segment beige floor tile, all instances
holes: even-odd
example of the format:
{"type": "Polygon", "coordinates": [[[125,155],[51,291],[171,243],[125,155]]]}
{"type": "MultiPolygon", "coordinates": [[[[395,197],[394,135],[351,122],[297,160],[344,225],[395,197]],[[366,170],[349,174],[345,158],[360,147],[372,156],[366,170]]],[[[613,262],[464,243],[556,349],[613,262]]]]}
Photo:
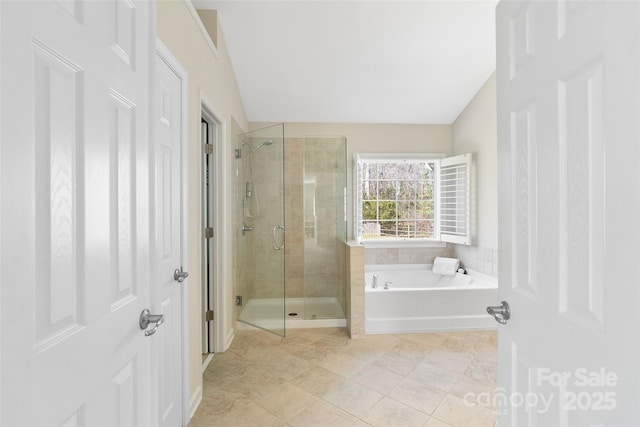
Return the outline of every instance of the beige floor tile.
{"type": "Polygon", "coordinates": [[[412,372],[418,365],[419,361],[411,357],[405,357],[401,354],[396,354],[386,353],[371,363],[381,368],[390,370],[400,375],[406,376],[412,372]]]}
{"type": "Polygon", "coordinates": [[[299,357],[306,361],[313,362],[324,359],[329,355],[335,353],[335,352],[325,348],[321,348],[313,345],[313,342],[308,344],[301,344],[294,347],[287,347],[283,350],[291,354],[299,357]]]}
{"type": "Polygon", "coordinates": [[[254,328],[238,330],[230,349],[224,353],[216,354],[204,375],[203,401],[189,427],[231,426],[235,427],[274,426],[324,426],[426,425],[431,427],[493,425],[496,417],[492,407],[466,405],[462,399],[470,392],[478,394],[494,390],[497,354],[497,335],[495,331],[477,331],[460,333],[369,335],[357,340],[348,339],[345,328],[289,330],[285,339],[254,328]]]}
{"type": "Polygon", "coordinates": [[[448,394],[436,410],[432,416],[455,427],[493,427],[496,419],[496,412],[479,405],[469,405],[462,399],[448,394]]]}
{"type": "Polygon", "coordinates": [[[263,395],[258,398],[254,399],[257,404],[266,409],[274,415],[283,420],[287,421],[312,404],[314,400],[319,399],[312,394],[290,383],[285,383],[274,393],[263,395]]]}
{"type": "Polygon", "coordinates": [[[485,347],[488,340],[489,336],[482,334],[477,334],[475,330],[468,332],[458,332],[452,333],[445,342],[440,347],[455,351],[467,352],[468,351],[472,352],[485,347]]]}
{"type": "Polygon", "coordinates": [[[311,345],[321,348],[326,349],[338,351],[342,350],[349,342],[349,338],[346,336],[334,334],[329,334],[315,341],[313,341],[311,345]]]}
{"type": "Polygon", "coordinates": [[[495,349],[497,352],[498,344],[498,336],[497,331],[491,331],[494,333],[489,334],[489,337],[487,343],[489,345],[495,349]]]}
{"type": "Polygon", "coordinates": [[[204,411],[199,411],[190,423],[188,427],[227,427],[231,426],[238,427],[283,427],[288,425],[284,421],[279,419],[257,404],[247,398],[235,399],[227,411],[211,414],[204,411]]]}
{"type": "Polygon", "coordinates": [[[289,381],[301,375],[315,366],[314,364],[298,356],[282,351],[278,350],[277,356],[271,359],[268,364],[270,370],[280,378],[289,381]]]}
{"type": "Polygon", "coordinates": [[[350,340],[344,348],[340,350],[343,354],[347,354],[364,361],[368,363],[371,363],[383,355],[387,353],[388,349],[381,348],[371,343],[361,340],[350,340]]]}
{"type": "Polygon", "coordinates": [[[364,361],[343,353],[331,353],[320,359],[312,361],[317,365],[342,376],[349,377],[355,374],[368,364],[364,361]]]}
{"type": "Polygon", "coordinates": [[[352,381],[356,382],[380,393],[385,394],[389,392],[402,381],[404,377],[392,371],[373,365],[368,365],[351,377],[352,381]]]}
{"type": "Polygon", "coordinates": [[[416,410],[408,406],[389,398],[385,397],[379,402],[364,416],[364,420],[374,426],[379,427],[385,426],[396,427],[404,426],[409,427],[423,427],[429,419],[427,415],[416,410]]]}
{"type": "Polygon", "coordinates": [[[433,412],[445,397],[446,393],[440,390],[409,378],[405,378],[402,382],[397,385],[387,396],[427,414],[432,414],[433,412]]]}
{"type": "Polygon", "coordinates": [[[294,350],[300,348],[304,348],[304,346],[312,345],[313,341],[309,337],[305,336],[301,336],[295,335],[297,336],[289,336],[284,339],[279,347],[282,350],[290,353],[294,350]]]}
{"type": "Polygon", "coordinates": [[[437,419],[432,417],[426,424],[425,427],[452,427],[452,426],[437,419]]]}
{"type": "Polygon", "coordinates": [[[423,362],[410,373],[407,377],[422,383],[439,389],[443,391],[448,392],[458,379],[459,375],[456,373],[440,367],[423,362]]]}
{"type": "Polygon", "coordinates": [[[255,368],[248,369],[246,374],[242,376],[237,380],[222,387],[223,390],[241,394],[251,399],[257,399],[265,395],[276,393],[281,388],[285,381],[275,375],[269,370],[265,368],[262,369],[255,368]]]}
{"type": "Polygon", "coordinates": [[[247,366],[242,359],[234,356],[228,357],[226,356],[230,353],[225,353],[217,354],[213,357],[217,360],[215,361],[216,369],[206,369],[203,376],[205,384],[207,382],[217,386],[222,386],[236,381],[241,377],[246,374],[247,366]]]}
{"type": "Polygon", "coordinates": [[[291,382],[306,391],[314,394],[320,396],[327,392],[331,388],[342,382],[346,378],[341,375],[337,374],[319,366],[314,366],[314,367],[302,374],[292,380],[291,382]]]}
{"type": "Polygon", "coordinates": [[[427,355],[436,349],[434,346],[420,343],[414,341],[402,339],[388,352],[388,354],[414,361],[417,363],[421,362],[427,355]]]}
{"type": "Polygon", "coordinates": [[[383,395],[366,387],[349,380],[345,380],[329,390],[321,397],[328,402],[358,417],[362,418],[376,403],[382,399],[383,395]]]}
{"type": "Polygon", "coordinates": [[[443,344],[446,339],[450,336],[450,333],[430,333],[426,334],[424,333],[406,334],[402,334],[402,338],[416,342],[421,344],[425,344],[431,346],[437,347],[443,344]]]}
{"type": "Polygon", "coordinates": [[[204,416],[208,417],[216,415],[224,414],[233,410],[234,405],[236,402],[248,398],[242,394],[230,392],[210,385],[205,382],[204,387],[203,400],[196,414],[196,415],[200,417],[204,416]]]}
{"type": "Polygon", "coordinates": [[[377,334],[373,335],[367,335],[361,339],[365,342],[376,346],[382,349],[390,349],[400,341],[400,338],[394,335],[384,334],[377,334]]]}
{"type": "Polygon", "coordinates": [[[465,372],[469,366],[474,360],[473,354],[464,352],[457,352],[447,351],[439,348],[426,355],[423,360],[427,363],[431,365],[440,367],[456,373],[461,374],[465,372]]]}
{"type": "Polygon", "coordinates": [[[467,401],[482,405],[490,409],[495,410],[496,406],[493,398],[495,389],[491,384],[473,381],[468,381],[466,377],[462,376],[450,390],[449,394],[460,398],[467,401]]]}
{"type": "Polygon", "coordinates": [[[497,375],[497,361],[494,356],[493,360],[489,359],[486,356],[482,358],[476,358],[472,361],[464,372],[464,376],[471,382],[493,385],[496,385],[497,375]]]}
{"type": "Polygon", "coordinates": [[[358,420],[356,417],[337,407],[320,399],[316,399],[311,404],[288,421],[290,425],[298,427],[311,427],[315,426],[320,427],[330,427],[353,426],[358,420]]]}

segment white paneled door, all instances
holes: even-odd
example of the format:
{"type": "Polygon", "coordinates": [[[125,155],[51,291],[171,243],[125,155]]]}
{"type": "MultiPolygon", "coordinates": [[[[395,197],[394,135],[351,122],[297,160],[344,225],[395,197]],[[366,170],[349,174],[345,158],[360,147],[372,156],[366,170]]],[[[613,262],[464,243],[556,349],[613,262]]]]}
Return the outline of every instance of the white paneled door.
{"type": "Polygon", "coordinates": [[[182,321],[182,287],[188,285],[188,279],[182,268],[183,258],[181,231],[182,218],[181,179],[181,146],[183,131],[183,115],[182,80],[186,77],[169,64],[175,62],[163,48],[155,57],[155,70],[156,76],[154,105],[155,141],[154,145],[156,186],[155,197],[155,240],[154,271],[156,277],[152,285],[153,303],[154,311],[164,315],[165,322],[159,330],[153,345],[152,374],[157,383],[153,388],[156,393],[157,409],[153,409],[157,417],[157,425],[174,427],[182,424],[182,345],[181,341],[182,321]]]}
{"type": "Polygon", "coordinates": [[[640,169],[638,165],[640,158],[640,2],[610,1],[502,1],[497,8],[498,140],[500,240],[500,297],[511,305],[511,319],[499,329],[499,424],[505,426],[640,425],[640,348],[640,169]]]}
{"type": "Polygon", "coordinates": [[[150,213],[152,174],[149,140],[149,77],[154,13],[152,2],[55,0],[47,1],[0,1],[2,38],[1,164],[2,349],[1,372],[1,426],[141,426],[151,424],[150,351],[154,337],[145,337],[139,325],[140,312],[151,305],[150,295],[152,244],[150,213]]]}

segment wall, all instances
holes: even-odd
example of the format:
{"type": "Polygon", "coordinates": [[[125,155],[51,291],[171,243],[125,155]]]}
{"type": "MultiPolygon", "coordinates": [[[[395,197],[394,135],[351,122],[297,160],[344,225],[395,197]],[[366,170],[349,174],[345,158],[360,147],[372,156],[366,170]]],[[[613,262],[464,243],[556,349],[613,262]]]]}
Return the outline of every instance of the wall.
{"type": "MultiPolygon", "coordinates": [[[[347,220],[348,224],[347,235],[352,239],[352,198],[353,154],[357,152],[377,153],[392,152],[399,152],[414,153],[418,152],[437,153],[452,153],[452,125],[377,124],[329,123],[285,123],[285,137],[291,138],[298,137],[323,136],[344,136],[347,140],[347,220]]],[[[271,125],[267,123],[251,122],[249,125],[250,129],[258,129],[271,125]]]]}
{"type": "MultiPolygon", "coordinates": [[[[221,123],[220,140],[215,153],[223,158],[233,159],[232,137],[248,125],[223,35],[218,30],[217,49],[210,38],[189,1],[161,0],[157,4],[157,35],[187,71],[189,88],[188,97],[188,215],[186,219],[188,224],[188,265],[184,267],[191,275],[186,282],[188,286],[189,346],[190,353],[189,374],[191,413],[196,409],[202,396],[201,319],[201,163],[200,128],[201,99],[205,99],[211,111],[221,123]]],[[[232,169],[228,162],[221,162],[221,166],[216,168],[215,177],[220,190],[215,196],[219,201],[218,224],[232,224],[232,169]]],[[[219,283],[232,284],[232,255],[228,250],[218,252],[217,279],[219,283]]],[[[225,332],[223,337],[218,337],[217,344],[228,342],[232,334],[232,310],[230,304],[215,314],[225,332]]],[[[233,244],[233,233],[228,226],[217,229],[218,248],[231,248],[233,244]]],[[[231,301],[231,286],[223,286],[219,291],[218,297],[231,301]]]]}
{"type": "Polygon", "coordinates": [[[496,80],[494,72],[459,116],[453,124],[453,154],[475,153],[476,173],[476,192],[475,203],[477,227],[477,237],[473,246],[450,245],[456,257],[460,258],[466,267],[487,274],[497,276],[498,223],[497,206],[497,136],[496,101],[496,80]]]}

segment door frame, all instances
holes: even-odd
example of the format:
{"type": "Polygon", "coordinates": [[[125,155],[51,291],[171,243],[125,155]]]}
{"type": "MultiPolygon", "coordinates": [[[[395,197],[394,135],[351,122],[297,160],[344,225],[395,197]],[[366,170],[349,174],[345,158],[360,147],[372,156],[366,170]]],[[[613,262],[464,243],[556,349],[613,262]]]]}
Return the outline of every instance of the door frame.
{"type": "MultiPolygon", "coordinates": [[[[229,232],[229,215],[225,206],[231,206],[228,180],[229,162],[224,159],[232,159],[232,152],[227,143],[227,123],[220,118],[224,116],[211,100],[201,90],[199,104],[201,118],[204,110],[213,121],[215,126],[215,143],[213,149],[213,163],[214,175],[209,178],[215,180],[210,188],[214,196],[210,198],[210,208],[215,216],[212,224],[214,229],[213,255],[215,267],[210,292],[214,299],[214,332],[213,349],[214,353],[223,352],[228,348],[234,336],[228,317],[228,306],[224,301],[230,301],[230,287],[221,285],[232,282],[227,279],[229,272],[228,266],[230,262],[227,248],[232,247],[232,242],[229,232]]],[[[200,209],[200,224],[204,224],[203,209],[200,209]]],[[[201,179],[204,172],[202,168],[203,162],[199,162],[201,179]]],[[[202,135],[198,135],[198,141],[202,140],[202,135]]]]}
{"type": "Polygon", "coordinates": [[[201,144],[209,138],[204,138],[202,122],[207,124],[206,130],[207,136],[212,135],[212,141],[207,142],[213,146],[214,152],[207,154],[202,145],[200,151],[201,160],[200,165],[201,202],[200,209],[201,225],[204,229],[207,225],[213,228],[214,234],[210,239],[204,238],[202,242],[201,272],[202,278],[200,287],[201,295],[201,304],[202,310],[200,314],[203,320],[201,324],[203,328],[202,335],[203,345],[206,336],[207,352],[202,345],[203,355],[207,354],[202,367],[203,371],[207,368],[213,357],[214,353],[219,352],[215,342],[218,335],[216,314],[218,313],[216,290],[219,282],[216,277],[218,266],[218,251],[216,243],[218,239],[217,207],[216,198],[219,190],[215,187],[218,180],[217,173],[218,166],[216,162],[218,153],[216,151],[220,141],[220,122],[203,101],[200,110],[201,123],[199,140],[201,144]],[[207,308],[214,312],[213,327],[209,329],[205,315],[207,308]],[[209,249],[210,262],[214,270],[207,275],[208,260],[204,260],[209,249]],[[210,184],[206,187],[206,176],[207,176],[210,184]],[[208,210],[204,207],[208,203],[208,210]],[[207,219],[207,211],[210,215],[207,219]],[[209,164],[207,170],[207,159],[209,164]]]}
{"type": "MultiPolygon", "coordinates": [[[[2,340],[0,340],[0,384],[3,384],[2,379],[2,344],[2,340]]],[[[3,94],[2,87],[2,56],[0,53],[0,94],[3,94]]],[[[0,98],[0,139],[2,139],[2,101],[0,98]]],[[[2,46],[2,7],[0,7],[0,46],[2,46]]],[[[2,276],[0,273],[0,307],[2,307],[2,290],[5,286],[2,286],[2,276]]],[[[2,414],[2,393],[3,387],[0,386],[0,414],[2,414]]],[[[2,175],[2,150],[0,147],[0,178],[2,175]]],[[[0,207],[0,229],[2,222],[2,210],[0,207]]],[[[2,187],[0,184],[0,202],[2,199],[2,187]]],[[[0,256],[0,271],[2,271],[2,256],[0,256]]],[[[2,316],[0,316],[0,331],[2,331],[2,316]]]]}
{"type": "MultiPolygon", "coordinates": [[[[181,159],[180,163],[181,213],[180,235],[181,247],[181,266],[189,266],[188,255],[188,233],[186,220],[189,211],[188,200],[188,116],[188,74],[186,70],[157,36],[156,39],[155,54],[172,69],[181,82],[181,130],[180,153],[181,159]]],[[[185,427],[191,419],[189,374],[189,308],[188,304],[189,300],[188,282],[180,286],[181,292],[181,333],[182,363],[181,374],[182,400],[182,422],[185,427]]]]}

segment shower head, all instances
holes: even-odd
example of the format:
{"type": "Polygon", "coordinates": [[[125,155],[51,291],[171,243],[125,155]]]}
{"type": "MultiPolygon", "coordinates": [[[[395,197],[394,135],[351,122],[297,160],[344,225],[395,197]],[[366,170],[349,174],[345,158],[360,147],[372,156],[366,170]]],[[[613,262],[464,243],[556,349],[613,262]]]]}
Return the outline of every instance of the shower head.
{"type": "Polygon", "coordinates": [[[262,147],[264,146],[268,146],[272,144],[273,142],[273,140],[268,140],[264,142],[263,142],[255,147],[256,148],[252,148],[251,151],[252,153],[256,151],[262,147]]]}

